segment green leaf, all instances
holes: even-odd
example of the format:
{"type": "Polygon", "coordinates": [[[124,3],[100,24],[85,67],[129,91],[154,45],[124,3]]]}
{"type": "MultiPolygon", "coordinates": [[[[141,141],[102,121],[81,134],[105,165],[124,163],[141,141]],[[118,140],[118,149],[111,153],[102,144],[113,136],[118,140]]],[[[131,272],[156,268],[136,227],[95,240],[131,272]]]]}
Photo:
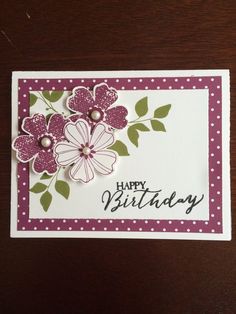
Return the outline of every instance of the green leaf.
{"type": "Polygon", "coordinates": [[[33,106],[36,102],[38,98],[37,96],[32,93],[30,93],[30,106],[33,106]]]}
{"type": "Polygon", "coordinates": [[[128,128],[127,132],[129,139],[131,142],[132,143],[137,147],[138,147],[138,140],[139,136],[138,132],[134,126],[132,126],[128,128]]]}
{"type": "Polygon", "coordinates": [[[50,92],[48,91],[43,91],[42,94],[46,99],[50,101],[50,92]]]}
{"type": "Polygon", "coordinates": [[[155,131],[159,131],[166,132],[166,131],[165,127],[163,123],[157,120],[151,120],[151,125],[153,130],[155,131]]]}
{"type": "Polygon", "coordinates": [[[118,140],[111,146],[107,148],[113,150],[117,152],[119,156],[129,156],[128,149],[127,151],[127,146],[122,142],[119,140],[118,140]]]}
{"type": "Polygon", "coordinates": [[[162,106],[158,108],[154,111],[154,118],[163,118],[167,116],[171,107],[171,104],[167,104],[169,105],[162,106]]]}
{"type": "Polygon", "coordinates": [[[52,91],[50,97],[51,99],[50,100],[51,102],[55,102],[59,100],[62,96],[63,95],[63,91],[52,91]]]}
{"type": "Polygon", "coordinates": [[[55,184],[55,188],[57,192],[67,199],[68,199],[70,192],[70,188],[67,182],[61,180],[57,180],[55,184]]]}
{"type": "Polygon", "coordinates": [[[50,205],[52,201],[52,196],[50,192],[47,191],[43,193],[40,199],[40,202],[45,212],[46,211],[47,211],[50,206],[50,205]]]}
{"type": "MultiPolygon", "coordinates": [[[[46,121],[48,122],[50,117],[52,116],[52,113],[48,114],[46,116],[46,121]]],[[[47,107],[46,109],[48,109],[47,107]]]]}
{"type": "Polygon", "coordinates": [[[42,93],[45,98],[49,101],[51,102],[55,102],[59,100],[62,96],[63,95],[63,91],[52,91],[51,93],[48,91],[43,91],[42,93]]]}
{"type": "Polygon", "coordinates": [[[44,191],[47,187],[46,185],[38,182],[38,183],[35,184],[30,190],[31,192],[36,193],[40,193],[44,191]]]}
{"type": "Polygon", "coordinates": [[[130,140],[137,148],[138,146],[138,141],[139,137],[138,130],[144,132],[150,131],[150,129],[142,123],[137,123],[129,127],[127,133],[130,140]]]}
{"type": "Polygon", "coordinates": [[[52,178],[52,176],[47,174],[48,173],[43,173],[43,174],[40,178],[40,180],[43,180],[52,178]]]}
{"type": "Polygon", "coordinates": [[[141,117],[145,115],[146,115],[146,114],[148,111],[147,96],[143,98],[138,101],[135,106],[135,110],[138,116],[141,117]]]}
{"type": "Polygon", "coordinates": [[[150,129],[142,123],[138,123],[131,126],[137,130],[145,132],[150,131],[150,129]]]}

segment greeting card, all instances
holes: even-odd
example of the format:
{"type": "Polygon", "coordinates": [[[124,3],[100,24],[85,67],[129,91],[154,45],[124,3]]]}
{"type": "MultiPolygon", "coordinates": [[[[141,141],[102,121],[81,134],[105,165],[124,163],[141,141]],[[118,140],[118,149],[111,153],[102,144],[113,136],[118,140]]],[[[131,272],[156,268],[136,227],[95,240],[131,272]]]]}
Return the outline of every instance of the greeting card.
{"type": "Polygon", "coordinates": [[[12,175],[11,198],[11,237],[76,237],[131,238],[194,239],[231,240],[229,155],[229,72],[225,70],[191,71],[121,71],[99,72],[13,72],[12,85],[12,175]]]}

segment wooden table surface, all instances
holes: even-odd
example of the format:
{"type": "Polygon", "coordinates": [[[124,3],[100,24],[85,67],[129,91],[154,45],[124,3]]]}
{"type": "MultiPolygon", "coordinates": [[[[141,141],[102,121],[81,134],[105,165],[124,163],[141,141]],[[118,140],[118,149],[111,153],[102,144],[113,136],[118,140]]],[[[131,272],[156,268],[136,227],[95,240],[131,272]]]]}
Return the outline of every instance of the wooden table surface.
{"type": "Polygon", "coordinates": [[[236,95],[236,1],[199,1],[160,1],[156,0],[130,1],[107,0],[61,1],[31,1],[1,0],[0,16],[0,104],[1,108],[0,143],[0,160],[1,164],[0,179],[1,200],[0,205],[0,313],[83,313],[154,313],[236,313],[236,246],[234,212],[233,216],[233,240],[229,242],[153,240],[75,239],[11,239],[9,235],[10,213],[10,180],[11,70],[138,70],[205,69],[231,69],[231,155],[232,177],[232,212],[236,206],[235,189],[236,175],[235,168],[236,112],[234,108],[236,95]]]}

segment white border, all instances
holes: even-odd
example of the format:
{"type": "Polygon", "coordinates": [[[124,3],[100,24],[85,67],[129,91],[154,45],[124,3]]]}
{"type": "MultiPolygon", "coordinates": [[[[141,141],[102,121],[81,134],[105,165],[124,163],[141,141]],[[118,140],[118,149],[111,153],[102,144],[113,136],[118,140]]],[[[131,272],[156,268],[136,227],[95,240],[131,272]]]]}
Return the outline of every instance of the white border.
{"type": "Polygon", "coordinates": [[[229,70],[179,70],[177,71],[88,71],[84,72],[52,71],[47,72],[43,71],[34,71],[24,72],[18,71],[12,73],[12,139],[17,136],[17,131],[13,122],[18,121],[18,79],[30,79],[51,78],[55,79],[60,78],[70,79],[77,78],[95,78],[138,77],[171,77],[180,76],[184,77],[191,76],[222,76],[222,149],[223,153],[222,160],[222,173],[223,193],[222,197],[223,201],[223,234],[186,233],[172,232],[174,233],[154,232],[124,232],[74,231],[17,231],[17,185],[15,181],[17,176],[16,169],[16,163],[13,157],[12,160],[11,185],[11,237],[18,237],[23,238],[27,237],[34,238],[46,238],[50,237],[57,238],[121,238],[154,239],[210,240],[231,240],[231,218],[230,179],[230,148],[229,144],[230,134],[230,95],[229,70]]]}

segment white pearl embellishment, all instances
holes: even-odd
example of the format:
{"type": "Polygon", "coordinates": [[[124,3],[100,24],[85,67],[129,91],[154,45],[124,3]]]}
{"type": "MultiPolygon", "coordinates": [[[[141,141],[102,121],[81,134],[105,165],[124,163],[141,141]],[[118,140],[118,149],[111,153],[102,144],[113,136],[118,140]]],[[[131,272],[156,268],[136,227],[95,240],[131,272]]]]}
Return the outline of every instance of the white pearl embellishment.
{"type": "Polygon", "coordinates": [[[92,119],[96,121],[100,119],[101,117],[101,113],[99,111],[95,110],[93,112],[92,110],[91,117],[92,119]]]}
{"type": "Polygon", "coordinates": [[[52,142],[51,142],[50,138],[46,137],[43,137],[41,140],[41,145],[46,148],[50,147],[52,142]]]}
{"type": "Polygon", "coordinates": [[[84,153],[82,154],[89,155],[91,151],[92,150],[88,147],[84,147],[82,152],[84,153]]]}

